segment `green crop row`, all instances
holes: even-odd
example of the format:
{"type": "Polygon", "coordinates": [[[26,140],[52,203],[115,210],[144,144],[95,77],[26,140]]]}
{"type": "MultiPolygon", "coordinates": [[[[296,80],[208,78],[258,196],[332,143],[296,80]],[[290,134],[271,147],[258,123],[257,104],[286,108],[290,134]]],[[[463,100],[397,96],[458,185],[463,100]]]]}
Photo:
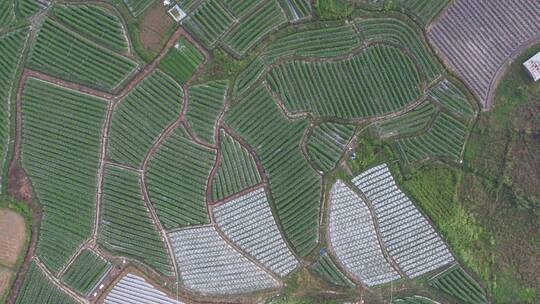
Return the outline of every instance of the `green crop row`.
{"type": "Polygon", "coordinates": [[[316,116],[346,118],[350,119],[385,114],[395,111],[413,101],[421,95],[420,81],[418,73],[411,59],[400,50],[391,46],[377,45],[368,48],[349,59],[332,62],[320,62],[288,61],[273,69],[267,78],[273,90],[277,92],[283,100],[285,107],[292,112],[309,112],[316,116]]]}
{"type": "Polygon", "coordinates": [[[434,119],[431,128],[424,133],[414,137],[404,137],[396,141],[397,148],[404,163],[408,164],[425,159],[442,157],[457,161],[461,158],[461,152],[465,141],[466,131],[467,127],[462,122],[443,112],[434,119]]]}
{"type": "Polygon", "coordinates": [[[416,296],[404,297],[395,299],[392,303],[393,304],[438,304],[438,302],[436,302],[428,298],[420,296],[416,296]]]}
{"type": "Polygon", "coordinates": [[[223,42],[237,54],[242,56],[264,36],[269,33],[276,30],[281,25],[287,22],[283,12],[276,0],[269,0],[255,11],[249,14],[235,25],[227,35],[223,38],[223,42]]]}
{"type": "Polygon", "coordinates": [[[88,295],[96,286],[103,277],[109,270],[111,267],[110,263],[109,263],[91,250],[85,249],[80,254],[73,262],[66,271],[62,278],[64,282],[75,290],[84,295],[88,295]]]}
{"type": "Polygon", "coordinates": [[[231,136],[222,130],[220,135],[221,145],[221,158],[219,166],[212,183],[213,200],[216,201],[233,194],[237,193],[246,188],[254,185],[261,181],[261,179],[255,161],[250,153],[238,142],[231,136]]]}
{"type": "Polygon", "coordinates": [[[239,74],[235,82],[234,91],[234,96],[237,97],[243,94],[250,88],[259,80],[261,76],[265,74],[266,66],[259,56],[257,57],[239,74]]]}
{"type": "Polygon", "coordinates": [[[303,120],[289,121],[283,114],[268,91],[262,85],[252,92],[229,110],[226,116],[226,122],[237,131],[256,151],[268,176],[273,198],[273,203],[276,208],[279,222],[283,228],[285,234],[299,255],[305,256],[314,248],[317,242],[318,211],[320,202],[320,179],[312,169],[301,153],[299,145],[309,121],[303,120]]]}
{"type": "Polygon", "coordinates": [[[15,20],[15,16],[14,7],[15,1],[13,0],[3,0],[1,1],[0,2],[0,28],[11,25],[15,20]]]}
{"type": "Polygon", "coordinates": [[[185,37],[181,37],[175,46],[169,50],[164,58],[160,61],[159,66],[161,70],[168,74],[182,84],[189,80],[198,67],[203,61],[204,57],[192,43],[188,41],[185,37]]]}
{"type": "Polygon", "coordinates": [[[244,14],[245,13],[249,11],[254,7],[264,1],[265,0],[244,0],[240,1],[236,0],[224,0],[224,2],[236,16],[243,16],[244,14]]]}
{"type": "Polygon", "coordinates": [[[0,152],[0,159],[4,160],[5,156],[6,147],[9,135],[9,111],[8,106],[10,102],[11,93],[13,90],[13,86],[17,70],[20,62],[19,62],[28,33],[28,29],[26,28],[4,34],[0,36],[0,59],[0,152]]]}
{"type": "Polygon", "coordinates": [[[121,100],[113,113],[108,150],[109,156],[114,160],[121,163],[139,166],[142,162],[146,154],[162,131],[180,115],[183,93],[182,88],[171,78],[157,69],[140,83],[121,100]]]}
{"type": "Polygon", "coordinates": [[[50,19],[45,19],[40,29],[29,58],[29,66],[35,69],[45,71],[68,80],[100,88],[107,90],[111,90],[116,87],[136,68],[137,64],[132,60],[116,54],[107,49],[99,47],[90,41],[76,34],[50,19]]]}
{"type": "Polygon", "coordinates": [[[32,262],[29,267],[22,285],[15,302],[17,304],[39,303],[42,304],[76,304],[76,301],[56,287],[46,276],[41,269],[37,266],[35,262],[32,262]]]}
{"type": "Polygon", "coordinates": [[[282,6],[287,12],[290,21],[294,21],[305,18],[310,16],[312,12],[311,1],[307,0],[280,0],[282,6]]]}
{"type": "Polygon", "coordinates": [[[135,172],[113,166],[107,166],[105,172],[102,203],[102,214],[98,242],[106,248],[114,252],[141,260],[166,275],[171,275],[172,271],[164,242],[144,203],[139,182],[139,175],[135,172]]]}
{"type": "Polygon", "coordinates": [[[208,46],[212,46],[233,23],[234,18],[220,2],[222,1],[206,0],[189,15],[183,23],[188,30],[196,35],[208,46]]]}
{"type": "Polygon", "coordinates": [[[228,89],[229,83],[226,79],[223,81],[214,81],[203,84],[192,86],[188,89],[189,99],[188,108],[186,114],[186,118],[190,126],[198,137],[210,143],[214,143],[214,138],[216,121],[223,110],[228,89]]]}
{"type": "Polygon", "coordinates": [[[427,81],[435,78],[440,74],[440,68],[436,60],[427,47],[419,31],[415,30],[412,26],[398,19],[382,18],[372,18],[368,19],[359,19],[356,23],[363,37],[373,41],[381,41],[395,44],[407,48],[413,55],[421,67],[427,81]]]}
{"type": "Polygon", "coordinates": [[[106,114],[106,101],[31,78],[26,81],[22,102],[22,130],[23,134],[22,149],[22,157],[23,165],[31,180],[37,198],[43,207],[43,216],[41,224],[37,253],[46,266],[53,272],[58,271],[62,266],[75,252],[77,248],[91,234],[95,205],[96,180],[99,158],[101,128],[106,114]]]}
{"type": "Polygon", "coordinates": [[[123,0],[127,6],[132,15],[136,16],[135,17],[139,15],[155,1],[151,0],[123,0]]]}
{"type": "Polygon", "coordinates": [[[325,280],[335,285],[340,286],[349,287],[353,287],[354,283],[349,279],[339,270],[335,264],[328,255],[326,252],[325,254],[321,255],[317,261],[312,265],[312,270],[320,276],[325,280]]]}
{"type": "Polygon", "coordinates": [[[310,135],[307,144],[307,151],[311,160],[324,172],[332,170],[334,168],[344,152],[345,147],[351,138],[355,130],[355,125],[350,125],[327,122],[316,126],[310,135]]]}
{"type": "Polygon", "coordinates": [[[428,94],[433,99],[444,107],[467,120],[468,121],[474,117],[475,111],[472,105],[469,101],[466,95],[455,85],[448,80],[444,80],[431,89],[428,94]]]}
{"type": "Polygon", "coordinates": [[[60,22],[67,25],[79,33],[83,34],[112,49],[120,51],[128,51],[128,45],[127,40],[122,23],[119,17],[109,10],[99,5],[87,4],[89,5],[56,5],[53,10],[53,13],[60,22]]]}
{"type": "MultiPolygon", "coordinates": [[[[425,24],[429,24],[432,19],[436,17],[441,10],[449,3],[449,0],[428,0],[430,1],[422,0],[398,0],[397,3],[398,7],[404,9],[410,13],[419,17],[421,21],[425,24]]],[[[388,0],[390,1],[397,2],[394,0],[388,0]]]]}
{"type": "Polygon", "coordinates": [[[411,135],[427,130],[434,116],[437,112],[436,108],[431,102],[426,102],[406,113],[392,118],[382,120],[374,124],[375,127],[379,136],[383,137],[411,135]]]}
{"type": "Polygon", "coordinates": [[[179,125],[162,144],[149,163],[147,177],[148,189],[151,200],[163,225],[168,229],[176,227],[180,225],[201,224],[210,222],[206,205],[206,185],[216,157],[214,150],[198,144],[193,141],[183,126],[179,125]]]}
{"type": "Polygon", "coordinates": [[[50,3],[50,0],[43,0],[39,1],[35,0],[17,0],[17,7],[16,5],[19,15],[20,15],[25,18],[29,17],[37,13],[41,10],[46,8],[50,3]]]}
{"type": "Polygon", "coordinates": [[[429,285],[446,293],[468,304],[482,304],[487,303],[486,295],[484,291],[473,278],[466,273],[459,265],[457,265],[432,278],[428,281],[429,285]]]}
{"type": "Polygon", "coordinates": [[[343,25],[341,26],[327,27],[303,31],[291,34],[284,37],[269,45],[264,51],[262,55],[263,59],[268,63],[274,63],[278,58],[294,56],[315,57],[330,57],[345,54],[351,51],[360,45],[360,39],[358,35],[354,30],[351,25],[343,25]]]}

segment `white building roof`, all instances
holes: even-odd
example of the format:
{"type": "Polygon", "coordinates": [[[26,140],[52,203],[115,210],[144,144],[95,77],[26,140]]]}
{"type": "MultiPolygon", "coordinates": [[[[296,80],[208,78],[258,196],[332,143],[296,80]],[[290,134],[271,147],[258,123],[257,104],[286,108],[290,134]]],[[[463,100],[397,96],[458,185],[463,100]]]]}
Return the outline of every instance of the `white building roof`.
{"type": "Polygon", "coordinates": [[[537,54],[532,57],[523,64],[533,79],[535,81],[536,81],[540,80],[540,52],[537,53],[537,54]]]}
{"type": "Polygon", "coordinates": [[[178,4],[169,9],[168,12],[177,23],[187,16],[185,12],[181,9],[179,5],[178,4]]]}

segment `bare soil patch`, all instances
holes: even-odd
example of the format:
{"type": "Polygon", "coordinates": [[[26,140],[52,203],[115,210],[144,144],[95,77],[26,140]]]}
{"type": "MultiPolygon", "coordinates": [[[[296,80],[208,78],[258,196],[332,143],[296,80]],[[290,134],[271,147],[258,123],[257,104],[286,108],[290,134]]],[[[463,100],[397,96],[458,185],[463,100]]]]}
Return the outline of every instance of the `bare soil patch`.
{"type": "Polygon", "coordinates": [[[156,4],[150,7],[140,21],[139,26],[139,38],[144,48],[151,51],[158,51],[160,50],[165,37],[167,37],[166,33],[174,26],[173,20],[171,18],[167,13],[164,6],[160,2],[156,2],[156,4]]]}
{"type": "Polygon", "coordinates": [[[15,265],[20,254],[24,246],[26,238],[26,229],[24,217],[13,211],[4,209],[0,209],[0,263],[6,266],[10,267],[15,265]]]}
{"type": "Polygon", "coordinates": [[[25,172],[19,164],[13,164],[9,171],[8,182],[8,193],[14,197],[18,200],[23,201],[30,203],[32,202],[33,193],[31,183],[25,172]]]}

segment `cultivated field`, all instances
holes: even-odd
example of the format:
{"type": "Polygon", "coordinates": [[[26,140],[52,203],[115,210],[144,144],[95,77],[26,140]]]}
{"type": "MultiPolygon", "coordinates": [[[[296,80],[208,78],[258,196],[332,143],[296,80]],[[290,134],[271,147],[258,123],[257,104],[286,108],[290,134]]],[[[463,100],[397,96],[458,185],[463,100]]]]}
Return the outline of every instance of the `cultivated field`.
{"type": "Polygon", "coordinates": [[[464,0],[453,1],[428,31],[428,37],[448,63],[466,82],[480,100],[484,110],[488,110],[492,105],[494,91],[509,61],[529,45],[540,38],[540,2],[533,0],[516,0],[512,1],[498,0],[486,1],[464,0]]]}
{"type": "Polygon", "coordinates": [[[149,283],[143,278],[137,275],[130,273],[128,273],[116,283],[112,289],[107,295],[103,303],[108,304],[131,304],[135,301],[143,302],[156,302],[162,304],[180,304],[184,303],[173,299],[166,294],[149,283]]]}
{"type": "Polygon", "coordinates": [[[0,265],[12,267],[14,266],[21,254],[27,237],[26,224],[24,218],[19,214],[13,211],[6,209],[0,209],[0,231],[3,231],[0,235],[0,265]]]}

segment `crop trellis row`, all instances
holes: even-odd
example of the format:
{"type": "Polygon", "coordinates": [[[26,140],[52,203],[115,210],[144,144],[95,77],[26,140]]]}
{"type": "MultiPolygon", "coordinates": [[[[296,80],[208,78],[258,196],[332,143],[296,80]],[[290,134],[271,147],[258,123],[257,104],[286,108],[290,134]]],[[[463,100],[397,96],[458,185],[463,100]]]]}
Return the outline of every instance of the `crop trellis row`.
{"type": "Polygon", "coordinates": [[[386,259],[380,246],[374,222],[369,209],[364,200],[346,185],[342,181],[338,180],[332,187],[330,191],[330,199],[328,233],[330,246],[334,249],[336,257],[346,269],[356,277],[356,279],[362,282],[368,286],[373,286],[383,284],[401,278],[399,274],[386,259]]]}
{"type": "Polygon", "coordinates": [[[420,29],[416,29],[411,25],[398,19],[386,18],[371,18],[367,19],[358,19],[356,23],[360,31],[362,37],[372,41],[380,41],[395,44],[408,49],[413,55],[421,67],[423,74],[428,82],[438,76],[442,68],[438,63],[436,58],[430,51],[423,39],[420,29]]]}
{"type": "Polygon", "coordinates": [[[475,110],[474,108],[463,91],[459,89],[456,85],[449,81],[450,80],[445,79],[429,90],[428,94],[433,100],[440,104],[447,109],[467,121],[471,120],[475,114],[475,110]]]}
{"type": "Polygon", "coordinates": [[[77,304],[78,302],[55,286],[46,276],[36,263],[37,262],[31,262],[23,282],[16,299],[15,304],[26,304],[30,303],[51,304],[77,304]]]}
{"type": "Polygon", "coordinates": [[[317,125],[313,130],[310,135],[307,142],[307,152],[312,162],[313,162],[324,172],[334,169],[344,152],[346,145],[348,144],[352,137],[356,128],[354,125],[329,122],[325,122],[317,125]]]}
{"type": "Polygon", "coordinates": [[[418,210],[411,201],[398,187],[386,163],[368,169],[353,179],[353,183],[365,194],[373,208],[375,217],[379,224],[379,230],[383,244],[400,269],[410,278],[414,278],[423,274],[454,262],[454,258],[441,238],[423,215],[418,210]]]}
{"type": "Polygon", "coordinates": [[[10,25],[16,20],[14,8],[15,2],[15,0],[2,0],[4,1],[0,1],[0,28],[5,26],[6,27],[10,25]]]}
{"type": "Polygon", "coordinates": [[[96,180],[99,159],[101,127],[104,121],[107,105],[105,100],[67,89],[30,77],[25,84],[22,100],[22,163],[32,182],[34,192],[43,207],[43,218],[41,222],[37,253],[45,265],[53,272],[58,271],[62,266],[75,252],[78,246],[91,235],[95,206],[96,180]]]}
{"type": "Polygon", "coordinates": [[[478,283],[458,265],[454,265],[442,273],[431,278],[428,282],[430,286],[453,296],[467,304],[482,304],[487,303],[486,293],[478,283]]]}
{"type": "Polygon", "coordinates": [[[2,147],[0,154],[0,157],[2,164],[5,157],[5,148],[7,145],[9,134],[9,120],[8,107],[17,70],[20,62],[19,61],[28,33],[28,28],[23,28],[0,36],[0,54],[3,54],[0,58],[0,147],[2,147]]]}
{"type": "Polygon", "coordinates": [[[159,63],[160,69],[171,76],[177,81],[182,84],[189,80],[198,67],[204,60],[204,55],[188,40],[184,37],[181,37],[177,42],[174,47],[169,50],[164,58],[159,63]]]}
{"type": "Polygon", "coordinates": [[[465,141],[467,127],[465,124],[448,114],[441,112],[437,116],[428,130],[421,134],[411,137],[403,137],[396,140],[396,146],[402,160],[405,164],[409,164],[431,158],[444,158],[456,161],[460,161],[462,151],[465,141]]]}
{"type": "Polygon", "coordinates": [[[285,107],[291,112],[309,112],[318,117],[334,117],[350,119],[386,114],[397,110],[412,102],[421,95],[421,86],[418,72],[411,59],[404,53],[395,47],[383,45],[376,45],[365,49],[360,53],[349,59],[327,62],[288,61],[273,69],[268,75],[267,79],[271,86],[283,100],[285,107]]]}
{"type": "Polygon", "coordinates": [[[236,294],[276,288],[280,285],[277,280],[226,242],[213,227],[203,226],[204,227],[187,228],[169,233],[169,235],[179,267],[179,272],[186,287],[202,293],[215,295],[228,294],[236,294]]]}
{"type": "Polygon", "coordinates": [[[213,46],[216,42],[234,22],[234,17],[223,5],[220,1],[208,0],[204,0],[182,23],[186,28],[188,30],[202,40],[202,42],[208,46],[213,46]]]}
{"type": "Polygon", "coordinates": [[[159,70],[155,70],[123,98],[115,108],[113,115],[108,146],[108,155],[115,161],[125,164],[129,164],[138,167],[142,162],[147,153],[162,131],[180,115],[183,95],[182,87],[170,77],[159,70]]]}
{"type": "MultiPolygon", "coordinates": [[[[24,18],[27,18],[45,9],[50,5],[51,1],[52,0],[18,0],[17,3],[16,7],[18,10],[18,14],[24,18]]],[[[6,1],[9,2],[9,0],[6,1]]],[[[2,0],[5,1],[7,0],[2,0]]]]}
{"type": "Polygon", "coordinates": [[[311,1],[309,0],[280,0],[280,4],[287,13],[288,20],[293,22],[310,17],[312,12],[311,1]]]}
{"type": "Polygon", "coordinates": [[[254,159],[247,149],[243,146],[231,136],[222,130],[220,135],[221,145],[221,157],[219,165],[212,182],[212,197],[213,201],[217,201],[231,195],[241,191],[260,182],[261,178],[260,174],[254,159]]]}
{"type": "Polygon", "coordinates": [[[429,126],[437,112],[437,108],[430,102],[425,102],[412,110],[396,117],[380,120],[374,124],[376,130],[380,137],[387,137],[411,135],[425,131],[429,126]]]}
{"type": "Polygon", "coordinates": [[[188,107],[186,113],[186,118],[190,126],[198,137],[209,143],[214,143],[214,136],[216,132],[216,121],[223,110],[228,90],[229,84],[228,80],[218,80],[202,84],[189,87],[188,92],[188,107]]]}
{"type": "Polygon", "coordinates": [[[107,90],[111,90],[115,88],[128,76],[136,69],[137,63],[130,59],[116,54],[109,50],[99,46],[66,28],[50,18],[46,18],[38,31],[38,35],[31,50],[28,63],[29,67],[46,72],[69,80],[101,89],[107,90]]]}
{"type": "Polygon", "coordinates": [[[62,280],[64,282],[71,287],[84,295],[88,295],[96,288],[99,283],[111,268],[111,264],[95,253],[91,250],[85,248],[73,262],[63,275],[62,280]]]}
{"type": "Polygon", "coordinates": [[[283,227],[285,235],[292,244],[296,252],[301,256],[305,256],[316,246],[321,186],[320,179],[303,156],[299,146],[308,123],[308,120],[301,120],[289,121],[277,105],[268,91],[264,86],[259,86],[252,92],[229,110],[225,116],[226,122],[240,134],[255,151],[259,156],[268,176],[274,204],[277,210],[278,223],[283,227]]]}
{"type": "Polygon", "coordinates": [[[117,253],[135,258],[166,275],[172,275],[172,269],[165,244],[144,202],[140,186],[138,173],[119,167],[109,165],[105,168],[102,203],[102,215],[99,232],[98,242],[107,249],[117,253]]]}
{"type": "Polygon", "coordinates": [[[165,293],[146,281],[144,278],[129,272],[128,274],[118,281],[104,299],[104,304],[128,304],[141,303],[138,301],[143,301],[143,303],[176,304],[182,304],[184,303],[171,298],[165,293]]]}
{"type": "Polygon", "coordinates": [[[355,285],[346,275],[342,273],[332,260],[328,253],[323,253],[318,259],[311,267],[311,269],[325,280],[333,284],[338,286],[349,287],[354,287],[355,285]]]}
{"type": "Polygon", "coordinates": [[[268,202],[264,188],[260,188],[244,195],[225,202],[213,208],[213,212],[217,226],[220,229],[224,232],[225,236],[231,240],[244,251],[256,259],[264,266],[281,277],[284,277],[297,267],[298,262],[287,246],[282,237],[274,218],[268,202]]]}
{"type": "Polygon", "coordinates": [[[236,16],[241,17],[245,14],[243,13],[249,12],[254,6],[258,5],[264,1],[265,0],[244,0],[240,1],[236,0],[224,0],[224,2],[230,10],[236,16]]]}
{"type": "Polygon", "coordinates": [[[148,166],[148,170],[146,174],[149,196],[164,227],[168,229],[183,225],[194,225],[208,223],[209,217],[206,202],[206,185],[215,161],[216,150],[207,147],[194,142],[184,127],[180,124],[165,140],[150,160],[148,166]]]}
{"type": "Polygon", "coordinates": [[[123,0],[124,2],[127,6],[132,15],[136,17],[137,16],[139,15],[154,2],[151,0],[123,0]]]}
{"type": "Polygon", "coordinates": [[[111,11],[99,5],[89,4],[83,5],[55,5],[53,9],[53,14],[60,22],[65,24],[80,33],[89,36],[105,46],[118,51],[128,51],[128,44],[126,35],[120,18],[111,11]]]}

